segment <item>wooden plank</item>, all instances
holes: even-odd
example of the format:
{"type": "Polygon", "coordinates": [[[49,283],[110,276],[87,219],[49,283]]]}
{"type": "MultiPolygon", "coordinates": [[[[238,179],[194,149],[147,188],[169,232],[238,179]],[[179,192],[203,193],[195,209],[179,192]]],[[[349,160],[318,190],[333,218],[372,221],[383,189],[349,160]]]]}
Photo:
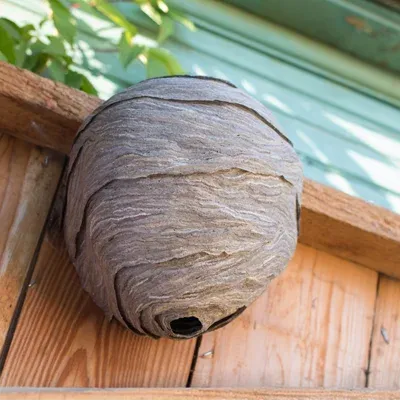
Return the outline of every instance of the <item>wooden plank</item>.
{"type": "Polygon", "coordinates": [[[20,295],[47,216],[60,175],[63,164],[63,157],[50,150],[45,150],[0,133],[0,274],[0,353],[5,343],[6,338],[16,307],[18,299],[20,295]]]}
{"type": "MultiPolygon", "coordinates": [[[[260,0],[224,0],[224,2],[239,7],[265,19],[280,25],[316,41],[322,50],[327,45],[337,49],[322,62],[328,70],[335,71],[336,76],[346,76],[358,74],[355,66],[346,67],[339,61],[335,62],[336,65],[329,68],[329,62],[333,62],[333,56],[337,51],[342,59],[353,57],[361,65],[367,62],[370,68],[374,65],[379,68],[381,74],[391,70],[397,74],[400,70],[400,55],[396,44],[400,41],[399,15],[378,5],[380,3],[400,9],[400,2],[396,0],[375,0],[369,1],[361,0],[324,0],[320,1],[306,0],[297,1],[290,7],[280,9],[280,0],[274,0],[264,1],[260,0]],[[301,11],[313,7],[312,16],[301,11]],[[349,70],[341,73],[339,69],[339,64],[349,70]]],[[[318,59],[324,55],[321,50],[317,57],[312,57],[308,54],[301,55],[303,49],[297,44],[296,51],[300,59],[307,59],[315,64],[319,65],[318,59]]],[[[371,83],[379,91],[380,84],[371,83]]],[[[355,77],[354,81],[359,81],[360,77],[355,77]]]]}
{"type": "Polygon", "coordinates": [[[72,390],[32,389],[11,388],[9,389],[0,389],[0,393],[2,400],[108,400],[182,400],[186,399],[195,400],[239,400],[243,399],[250,400],[339,400],[398,400],[400,397],[400,393],[396,391],[384,391],[378,392],[365,390],[361,391],[318,390],[264,389],[247,390],[243,389],[154,389],[125,389],[93,390],[88,389],[72,390]]]}
{"type": "Polygon", "coordinates": [[[382,276],[379,281],[379,285],[372,341],[369,373],[368,387],[373,388],[391,388],[396,389],[400,388],[400,287],[400,281],[395,280],[382,276]]]}
{"type": "Polygon", "coordinates": [[[136,336],[115,321],[110,322],[106,320],[102,311],[98,309],[82,289],[75,271],[69,260],[61,235],[48,232],[43,242],[32,280],[35,284],[30,287],[0,380],[0,386],[94,387],[159,386],[185,386],[188,378],[195,345],[195,340],[186,341],[156,340],[136,336]]]}
{"type": "MultiPolygon", "coordinates": [[[[400,252],[398,248],[400,244],[400,216],[389,211],[320,184],[306,180],[304,188],[300,242],[361,264],[391,276],[400,278],[400,252]]],[[[6,130],[17,137],[46,146],[61,152],[68,153],[76,130],[84,117],[92,111],[101,101],[83,93],[45,79],[0,61],[0,129],[6,130]]]]}
{"type": "Polygon", "coordinates": [[[365,370],[368,364],[368,355],[375,301],[377,278],[376,272],[303,245],[299,245],[295,255],[287,270],[273,282],[264,295],[260,298],[240,317],[228,327],[205,335],[202,340],[192,382],[192,387],[260,387],[264,386],[353,388],[365,386],[365,370]]]}
{"type": "Polygon", "coordinates": [[[53,81],[42,78],[26,70],[20,69],[4,62],[0,62],[0,130],[14,136],[41,146],[50,148],[63,153],[68,153],[76,131],[87,114],[100,104],[101,100],[53,81]]]}
{"type": "Polygon", "coordinates": [[[374,206],[362,200],[309,180],[304,181],[301,222],[301,229],[299,241],[314,248],[328,252],[336,256],[361,264],[389,276],[400,278],[400,216],[380,207],[374,206]]]}

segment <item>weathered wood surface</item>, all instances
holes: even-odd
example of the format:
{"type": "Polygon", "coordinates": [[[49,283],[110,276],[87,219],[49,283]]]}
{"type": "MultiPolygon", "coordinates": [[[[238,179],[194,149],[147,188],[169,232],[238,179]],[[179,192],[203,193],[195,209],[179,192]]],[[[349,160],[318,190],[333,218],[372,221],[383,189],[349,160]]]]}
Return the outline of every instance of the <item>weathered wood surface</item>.
{"type": "Polygon", "coordinates": [[[21,294],[35,250],[38,244],[59,178],[63,164],[63,157],[50,150],[40,149],[33,145],[0,133],[0,353],[4,345],[17,304],[18,299],[21,294]]]}
{"type": "Polygon", "coordinates": [[[379,283],[374,324],[369,372],[368,388],[383,388],[400,389],[400,281],[395,280],[385,277],[381,277],[379,283]]]}
{"type": "Polygon", "coordinates": [[[400,278],[400,215],[395,214],[383,208],[374,206],[362,200],[344,193],[309,180],[305,180],[303,191],[303,200],[301,220],[301,230],[299,241],[314,248],[319,249],[340,257],[363,265],[392,277],[400,278]]]}
{"type": "Polygon", "coordinates": [[[125,389],[93,390],[88,389],[68,390],[34,389],[30,388],[26,389],[11,388],[0,390],[0,395],[3,400],[129,400],[231,400],[259,400],[263,399],[268,400],[396,400],[400,398],[400,392],[394,391],[366,391],[312,390],[268,389],[267,388],[250,390],[240,389],[172,389],[125,389]]]}
{"type": "Polygon", "coordinates": [[[377,273],[371,270],[300,244],[295,256],[286,271],[272,283],[263,296],[255,302],[251,308],[229,326],[203,336],[192,381],[192,387],[261,387],[265,386],[354,388],[365,386],[365,370],[368,365],[368,355],[375,301],[377,273]]]}
{"type": "Polygon", "coordinates": [[[95,306],[81,287],[73,266],[69,262],[62,238],[52,234],[47,234],[42,244],[38,260],[19,321],[0,380],[0,386],[120,387],[134,386],[165,387],[186,386],[194,349],[195,341],[182,341],[154,340],[136,336],[116,322],[108,322],[102,311],[95,306]]]}
{"type": "MultiPolygon", "coordinates": [[[[300,242],[361,264],[394,277],[400,278],[400,216],[386,210],[317,183],[307,180],[304,186],[300,242]]],[[[68,154],[76,131],[85,116],[101,103],[101,100],[43,78],[0,61],[0,129],[31,142],[68,154]]]]}
{"type": "Polygon", "coordinates": [[[20,69],[4,62],[0,62],[0,131],[4,132],[41,146],[50,148],[63,153],[68,154],[76,131],[87,114],[100,104],[101,100],[53,81],[42,78],[26,70],[20,69]]]}

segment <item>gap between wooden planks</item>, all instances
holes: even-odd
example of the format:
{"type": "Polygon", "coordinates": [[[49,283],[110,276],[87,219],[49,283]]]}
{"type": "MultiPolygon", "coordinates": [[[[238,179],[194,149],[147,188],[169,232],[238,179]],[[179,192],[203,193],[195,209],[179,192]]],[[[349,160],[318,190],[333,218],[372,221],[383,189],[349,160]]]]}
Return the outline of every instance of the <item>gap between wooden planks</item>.
{"type": "Polygon", "coordinates": [[[368,388],[376,389],[383,388],[400,389],[400,281],[381,276],[379,280],[379,285],[377,293],[376,308],[373,333],[371,345],[371,354],[370,358],[368,388]]]}
{"type": "MultiPolygon", "coordinates": [[[[390,276],[400,278],[400,216],[391,212],[307,179],[304,186],[300,242],[352,261],[359,263],[390,276]]],[[[28,71],[20,69],[0,61],[0,130],[30,142],[68,154],[76,131],[84,118],[100,104],[101,100],[55,82],[40,77],[28,71]]]]}
{"type": "Polygon", "coordinates": [[[125,387],[129,386],[160,387],[185,387],[188,379],[195,346],[195,340],[182,341],[158,340],[136,336],[113,319],[110,323],[101,311],[83,290],[73,266],[69,260],[61,232],[55,231],[46,234],[42,244],[32,279],[32,285],[28,290],[26,298],[0,380],[0,386],[73,387],[125,387]]]}
{"type": "Polygon", "coordinates": [[[15,388],[0,390],[0,396],[2,400],[129,400],[231,400],[337,400],[396,400],[400,399],[400,392],[392,391],[383,391],[379,392],[371,391],[346,391],[310,390],[256,389],[252,390],[234,389],[122,389],[95,390],[85,389],[71,390],[65,389],[61,390],[41,389],[29,389],[23,390],[15,388]]]}
{"type": "Polygon", "coordinates": [[[48,149],[41,149],[33,145],[6,135],[0,135],[0,278],[0,368],[4,361],[7,348],[12,336],[13,318],[18,315],[17,304],[18,300],[23,294],[26,281],[45,222],[59,179],[63,165],[64,157],[48,149]]]}

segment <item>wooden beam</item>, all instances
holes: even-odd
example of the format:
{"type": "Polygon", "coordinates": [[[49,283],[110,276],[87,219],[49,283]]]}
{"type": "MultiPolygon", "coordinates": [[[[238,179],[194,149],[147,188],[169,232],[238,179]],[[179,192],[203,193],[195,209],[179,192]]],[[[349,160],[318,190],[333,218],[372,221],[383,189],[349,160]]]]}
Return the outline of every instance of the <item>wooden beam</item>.
{"type": "Polygon", "coordinates": [[[292,390],[288,389],[257,389],[253,390],[233,389],[118,389],[79,389],[75,390],[67,389],[54,389],[32,388],[25,389],[17,388],[0,389],[0,396],[2,400],[121,400],[182,400],[186,399],[195,400],[237,400],[241,399],[252,400],[368,400],[397,400],[400,396],[400,392],[396,391],[373,391],[363,390],[341,391],[299,389],[292,390]]]}
{"type": "Polygon", "coordinates": [[[299,241],[314,248],[325,251],[337,256],[363,265],[392,277],[400,278],[400,216],[384,208],[373,205],[363,200],[310,180],[304,181],[301,221],[301,229],[299,241]]]}
{"type": "MultiPolygon", "coordinates": [[[[361,264],[393,277],[400,278],[400,216],[387,210],[312,181],[306,180],[304,187],[300,242],[335,255],[361,264]]],[[[30,142],[68,154],[76,131],[83,119],[100,104],[101,100],[65,86],[40,77],[30,72],[19,69],[6,63],[0,62],[0,130],[30,142]]]]}
{"type": "Polygon", "coordinates": [[[76,131],[84,118],[100,104],[101,100],[77,90],[68,87],[62,84],[43,78],[26,70],[21,69],[0,61],[0,129],[3,133],[7,133],[32,143],[58,151],[68,155],[76,131]]]}

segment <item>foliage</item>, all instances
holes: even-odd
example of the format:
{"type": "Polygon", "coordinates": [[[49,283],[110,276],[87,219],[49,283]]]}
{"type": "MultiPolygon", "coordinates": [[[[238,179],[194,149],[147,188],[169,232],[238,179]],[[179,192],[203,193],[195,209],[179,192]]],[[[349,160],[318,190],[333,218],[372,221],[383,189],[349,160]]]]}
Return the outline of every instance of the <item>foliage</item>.
{"type": "MultiPolygon", "coordinates": [[[[137,43],[138,29],[116,6],[112,0],[44,0],[49,8],[49,13],[38,25],[28,24],[21,26],[6,18],[0,18],[0,59],[63,83],[91,94],[97,94],[96,90],[85,74],[81,72],[81,67],[75,63],[73,55],[80,51],[77,41],[79,19],[73,11],[75,9],[99,18],[105,19],[113,25],[121,30],[120,42],[110,51],[118,52],[121,63],[126,69],[136,58],[145,65],[148,77],[179,74],[183,72],[178,62],[166,49],[142,45],[137,43]]],[[[170,8],[164,0],[129,0],[134,3],[158,26],[158,33],[157,46],[161,45],[174,31],[176,23],[181,23],[189,29],[194,30],[194,24],[179,12],[170,8]]]]}

